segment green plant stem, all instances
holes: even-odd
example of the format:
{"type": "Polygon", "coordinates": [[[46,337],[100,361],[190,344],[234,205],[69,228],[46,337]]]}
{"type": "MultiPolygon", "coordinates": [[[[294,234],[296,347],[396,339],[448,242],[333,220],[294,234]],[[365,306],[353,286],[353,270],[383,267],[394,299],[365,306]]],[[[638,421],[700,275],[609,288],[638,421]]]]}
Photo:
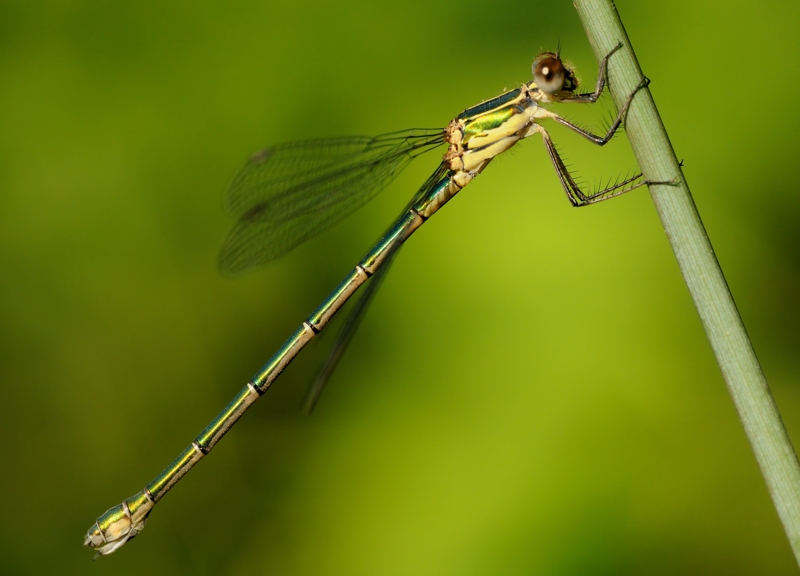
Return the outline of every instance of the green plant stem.
{"type": "MultiPolygon", "coordinates": [[[[675,185],[651,185],[650,190],[653,201],[686,282],[760,468],[797,560],[800,564],[800,465],[700,218],[670,142],[649,90],[644,88],[635,98],[628,113],[625,127],[633,150],[646,180],[654,182],[675,182],[675,185]]],[[[609,65],[610,88],[616,105],[620,106],[642,78],[641,70],[615,7],[610,0],[575,0],[575,5],[598,61],[610,52],[619,41],[625,46],[611,58],[609,65]]]]}

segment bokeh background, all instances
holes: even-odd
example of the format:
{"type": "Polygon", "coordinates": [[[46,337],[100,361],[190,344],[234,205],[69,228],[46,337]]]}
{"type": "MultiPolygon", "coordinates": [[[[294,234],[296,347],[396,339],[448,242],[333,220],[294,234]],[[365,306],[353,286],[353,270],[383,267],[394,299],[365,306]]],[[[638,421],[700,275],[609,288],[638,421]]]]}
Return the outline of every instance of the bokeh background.
{"type": "MultiPolygon", "coordinates": [[[[331,330],[297,359],[275,386],[207,458],[157,506],[142,537],[94,564],[82,536],[100,513],[141,489],[191,441],[366,251],[438,162],[436,152],[418,160],[382,195],[341,225],[305,244],[275,264],[230,280],[218,274],[215,253],[232,223],[221,206],[226,186],[252,150],[288,140],[441,126],[463,109],[528,80],[533,55],[559,45],[591,87],[597,66],[570,2],[234,2],[4,0],[0,5],[0,478],[4,502],[0,519],[0,574],[454,574],[795,574],[795,562],[647,192],[642,191],[587,209],[570,209],[538,138],[531,138],[493,166],[408,242],[314,415],[308,419],[297,407],[333,340],[331,330]]],[[[617,0],[619,8],[709,232],[791,435],[800,439],[800,171],[798,167],[800,4],[779,0],[718,2],[617,0]]],[[[624,136],[600,150],[555,126],[551,132],[587,183],[636,169],[624,136]]],[[[613,111],[608,98],[595,108],[558,110],[600,129],[613,111]]]]}

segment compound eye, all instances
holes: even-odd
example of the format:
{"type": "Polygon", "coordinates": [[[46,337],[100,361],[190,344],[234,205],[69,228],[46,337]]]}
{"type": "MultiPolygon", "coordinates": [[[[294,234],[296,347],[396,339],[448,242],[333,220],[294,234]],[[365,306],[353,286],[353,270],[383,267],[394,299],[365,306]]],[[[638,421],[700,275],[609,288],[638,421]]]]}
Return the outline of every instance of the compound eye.
{"type": "Polygon", "coordinates": [[[534,83],[545,93],[554,94],[562,90],[565,82],[566,73],[563,63],[553,54],[548,53],[541,56],[534,61],[533,68],[534,83]]]}

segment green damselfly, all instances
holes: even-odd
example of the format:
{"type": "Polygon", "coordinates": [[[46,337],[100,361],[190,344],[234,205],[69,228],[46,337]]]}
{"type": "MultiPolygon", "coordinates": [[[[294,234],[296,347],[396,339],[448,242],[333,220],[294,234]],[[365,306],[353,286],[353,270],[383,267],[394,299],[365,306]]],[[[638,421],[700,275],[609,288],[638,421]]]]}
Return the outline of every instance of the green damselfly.
{"type": "Polygon", "coordinates": [[[582,206],[605,200],[646,184],[638,175],[586,195],[568,171],[549,135],[539,122],[550,118],[600,146],[608,142],[619,127],[636,92],[650,83],[645,77],[632,92],[604,136],[596,136],[541,106],[546,103],[595,103],[605,88],[608,61],[619,45],[601,61],[594,93],[577,93],[578,81],[573,69],[561,61],[559,53],[543,52],[533,62],[533,81],[462,112],[443,129],[427,129],[393,133],[372,138],[360,137],[317,140],[280,145],[255,154],[233,181],[228,197],[228,207],[238,221],[222,249],[220,263],[224,271],[236,272],[276,259],[307,239],[332,226],[381,191],[413,158],[440,145],[449,146],[440,165],[420,188],[381,240],[305,321],[241,391],[176,460],[140,492],[104,513],[88,531],[84,543],[101,555],[109,554],[140,533],[152,508],[219,440],[268,388],[295,356],[324,326],[361,285],[374,276],[346,322],[323,369],[308,393],[306,406],[310,411],[347,345],[378,286],[404,241],[442,206],[486,168],[492,159],[526,137],[540,134],[571,205],[582,206]]]}

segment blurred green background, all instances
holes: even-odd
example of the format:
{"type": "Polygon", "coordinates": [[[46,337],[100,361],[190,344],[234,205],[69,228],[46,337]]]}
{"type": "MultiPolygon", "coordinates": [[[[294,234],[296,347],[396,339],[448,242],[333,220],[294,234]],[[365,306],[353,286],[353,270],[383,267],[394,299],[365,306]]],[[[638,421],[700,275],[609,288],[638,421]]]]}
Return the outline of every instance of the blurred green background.
{"type": "MultiPolygon", "coordinates": [[[[365,252],[439,161],[435,152],[418,160],[385,193],[345,222],[269,266],[231,280],[219,276],[215,252],[232,224],[222,209],[223,191],[250,152],[286,140],[442,126],[461,110],[528,80],[533,55],[559,45],[591,87],[597,66],[570,1],[334,3],[4,0],[0,5],[0,395],[2,506],[0,574],[477,574],[795,574],[795,562],[648,195],[644,190],[588,209],[571,209],[537,137],[498,161],[409,241],[312,418],[298,411],[305,389],[333,341],[331,333],[313,344],[207,459],[157,506],[141,538],[94,564],[82,536],[100,513],[141,489],[193,439],[365,252]]],[[[798,73],[800,5],[793,2],[640,2],[616,2],[680,159],[791,436],[800,439],[800,234],[798,73]]],[[[624,137],[601,150],[554,126],[551,133],[587,183],[636,168],[624,137]]],[[[613,112],[608,98],[593,110],[557,109],[598,129],[613,112]]]]}

